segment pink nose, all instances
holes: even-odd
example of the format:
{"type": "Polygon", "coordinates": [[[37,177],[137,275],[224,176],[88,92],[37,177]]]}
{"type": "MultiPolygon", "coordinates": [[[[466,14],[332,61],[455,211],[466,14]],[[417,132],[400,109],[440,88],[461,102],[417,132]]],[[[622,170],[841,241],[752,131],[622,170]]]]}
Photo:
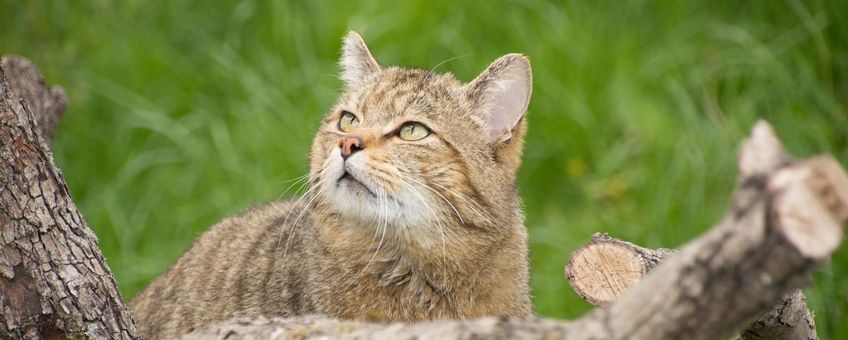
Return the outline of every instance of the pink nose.
{"type": "Polygon", "coordinates": [[[364,146],[363,145],[362,138],[358,136],[345,136],[339,141],[339,145],[343,159],[347,159],[351,155],[357,151],[361,150],[364,146]]]}

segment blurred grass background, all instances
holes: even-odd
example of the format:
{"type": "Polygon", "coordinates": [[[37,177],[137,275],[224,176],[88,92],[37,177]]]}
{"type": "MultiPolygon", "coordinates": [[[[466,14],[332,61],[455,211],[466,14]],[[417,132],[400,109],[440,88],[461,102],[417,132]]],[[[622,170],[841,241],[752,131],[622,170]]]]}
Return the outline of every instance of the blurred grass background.
{"type": "MultiPolygon", "coordinates": [[[[770,120],[790,151],[800,157],[829,151],[845,164],[848,159],[848,1],[563,1],[458,2],[447,0],[398,2],[368,1],[86,1],[0,0],[0,53],[25,55],[39,65],[49,82],[65,86],[71,103],[53,141],[53,150],[76,201],[93,229],[127,300],[170,265],[211,223],[250,206],[279,198],[292,179],[307,172],[307,151],[320,117],[330,108],[340,85],[335,64],[342,34],[352,28],[362,33],[380,63],[428,68],[457,56],[440,68],[468,81],[499,55],[521,51],[530,57],[534,70],[534,93],[529,113],[530,129],[520,181],[532,249],[533,286],[537,312],[548,316],[573,319],[591,308],[572,292],[561,273],[569,254],[598,231],[650,247],[677,247],[714,224],[726,209],[736,178],[735,161],[737,146],[757,118],[770,120]]],[[[848,247],[844,247],[816,275],[813,287],[806,291],[822,338],[848,339],[848,247]]]]}

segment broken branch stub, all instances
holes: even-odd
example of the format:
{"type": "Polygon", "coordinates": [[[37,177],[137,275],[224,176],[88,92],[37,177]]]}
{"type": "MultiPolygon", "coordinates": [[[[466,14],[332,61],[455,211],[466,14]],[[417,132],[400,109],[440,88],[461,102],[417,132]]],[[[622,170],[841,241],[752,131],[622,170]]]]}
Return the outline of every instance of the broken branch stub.
{"type": "Polygon", "coordinates": [[[585,300],[595,305],[601,305],[614,301],[657,266],[664,257],[674,252],[669,249],[659,249],[655,250],[641,247],[629,242],[615,239],[606,234],[600,233],[595,233],[590,242],[573,252],[564,271],[569,283],[576,293],[585,300]]]}
{"type": "MultiPolygon", "coordinates": [[[[615,297],[623,295],[633,285],[639,281],[668,256],[672,255],[675,251],[662,248],[656,250],[641,247],[631,243],[613,238],[606,234],[596,233],[589,242],[573,253],[565,270],[569,282],[578,294],[586,301],[596,305],[601,305],[614,301],[615,297]],[[620,266],[610,265],[625,262],[637,264],[639,275],[623,270],[620,266]],[[623,284],[610,284],[616,282],[623,284]]],[[[740,332],[740,338],[745,340],[766,339],[777,340],[818,339],[814,321],[803,294],[799,289],[784,298],[770,310],[752,322],[740,332]]]]}

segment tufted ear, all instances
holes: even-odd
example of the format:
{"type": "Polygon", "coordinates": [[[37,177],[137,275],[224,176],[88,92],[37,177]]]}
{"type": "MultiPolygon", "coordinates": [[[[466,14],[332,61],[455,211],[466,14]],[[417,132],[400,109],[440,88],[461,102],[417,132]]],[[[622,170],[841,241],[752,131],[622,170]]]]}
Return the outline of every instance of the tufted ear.
{"type": "Polygon", "coordinates": [[[521,54],[508,54],[496,60],[474,80],[466,86],[469,96],[483,113],[488,124],[488,139],[490,144],[494,144],[509,140],[528,108],[532,87],[532,75],[529,60],[521,54]]]}
{"type": "Polygon", "coordinates": [[[360,35],[353,31],[349,31],[343,40],[342,54],[339,63],[342,71],[341,77],[347,87],[354,87],[361,84],[370,75],[380,71],[380,66],[373,57],[360,35]]]}

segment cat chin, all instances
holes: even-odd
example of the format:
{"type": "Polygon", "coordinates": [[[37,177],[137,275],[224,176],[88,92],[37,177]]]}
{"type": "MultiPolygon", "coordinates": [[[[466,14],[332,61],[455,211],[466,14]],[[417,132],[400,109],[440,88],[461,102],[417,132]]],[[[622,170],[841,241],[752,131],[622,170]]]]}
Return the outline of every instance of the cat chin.
{"type": "Polygon", "coordinates": [[[343,179],[335,188],[327,193],[330,202],[338,214],[346,218],[359,221],[361,225],[384,228],[387,226],[391,229],[409,229],[426,221],[433,217],[427,207],[420,203],[422,198],[407,192],[402,192],[396,195],[387,195],[383,192],[375,195],[363,185],[351,179],[343,179]]]}
{"type": "Polygon", "coordinates": [[[341,179],[333,192],[328,193],[337,211],[343,216],[359,220],[365,223],[388,223],[393,224],[403,219],[403,209],[401,204],[392,198],[383,195],[379,196],[370,191],[366,186],[355,180],[351,179],[341,179]]]}
{"type": "Polygon", "coordinates": [[[427,189],[419,188],[414,191],[410,189],[414,184],[398,190],[390,190],[381,186],[368,175],[363,169],[367,168],[368,159],[366,155],[353,155],[346,161],[342,158],[339,148],[333,148],[329,153],[323,165],[321,183],[323,194],[331,203],[334,209],[343,217],[359,221],[361,225],[400,230],[416,230],[415,226],[430,223],[440,223],[432,220],[438,219],[433,197],[427,189]]]}

